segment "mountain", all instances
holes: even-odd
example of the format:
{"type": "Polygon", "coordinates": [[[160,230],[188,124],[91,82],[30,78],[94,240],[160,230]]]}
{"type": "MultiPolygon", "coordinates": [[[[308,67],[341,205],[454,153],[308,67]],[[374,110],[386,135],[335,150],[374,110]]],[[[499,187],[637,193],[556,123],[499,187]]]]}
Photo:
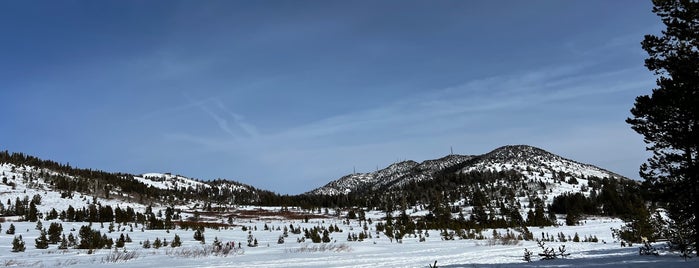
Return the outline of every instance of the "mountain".
{"type": "Polygon", "coordinates": [[[432,175],[437,172],[459,165],[474,158],[474,156],[458,155],[449,155],[442,158],[433,160],[429,160],[419,163],[412,161],[406,161],[395,163],[383,169],[368,173],[358,173],[347,175],[324,186],[308,192],[307,194],[318,195],[332,195],[345,194],[365,190],[375,190],[386,187],[393,187],[414,181],[420,181],[432,179],[432,175]]]}
{"type": "Polygon", "coordinates": [[[89,169],[83,169],[18,153],[0,152],[0,201],[26,199],[36,195],[57,201],[41,209],[66,209],[69,205],[80,207],[96,203],[109,204],[130,204],[142,207],[150,205],[222,208],[238,205],[291,205],[307,207],[341,207],[361,205],[381,207],[385,205],[394,205],[402,198],[410,204],[426,204],[446,196],[452,202],[466,204],[478,199],[470,194],[475,191],[483,191],[492,202],[508,200],[528,204],[538,197],[549,205],[556,196],[574,192],[589,196],[596,196],[602,193],[605,179],[624,180],[624,177],[601,168],[564,158],[538,148],[524,145],[502,146],[484,155],[450,155],[437,159],[420,162],[408,161],[398,162],[375,172],[349,174],[305,194],[293,196],[285,196],[234,181],[221,179],[204,181],[168,173],[151,173],[143,174],[111,173],[89,169]]]}
{"type": "Polygon", "coordinates": [[[580,163],[554,154],[539,148],[525,145],[509,145],[501,147],[482,155],[449,155],[439,159],[429,160],[419,163],[412,161],[405,161],[393,164],[384,169],[373,172],[352,174],[344,176],[321,187],[306,193],[312,195],[334,195],[382,190],[394,190],[412,183],[434,180],[438,175],[449,174],[465,174],[473,172],[493,172],[512,171],[520,173],[527,179],[557,178],[567,176],[574,179],[597,178],[605,178],[626,179],[622,176],[589,164],[580,163]]]}
{"type": "Polygon", "coordinates": [[[234,181],[221,179],[204,181],[168,173],[149,173],[145,174],[111,173],[89,169],[81,169],[19,153],[9,153],[5,151],[0,153],[0,197],[2,201],[21,199],[37,195],[47,200],[54,200],[53,204],[45,204],[46,209],[54,208],[58,210],[66,209],[69,205],[79,207],[99,202],[103,204],[129,204],[140,207],[148,205],[203,207],[229,206],[239,204],[257,204],[277,194],[234,181]]]}

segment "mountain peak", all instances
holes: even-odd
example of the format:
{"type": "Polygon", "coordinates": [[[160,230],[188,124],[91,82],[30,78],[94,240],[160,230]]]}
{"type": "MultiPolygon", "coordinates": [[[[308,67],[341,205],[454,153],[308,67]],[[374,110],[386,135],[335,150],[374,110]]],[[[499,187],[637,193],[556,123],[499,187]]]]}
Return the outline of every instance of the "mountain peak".
{"type": "Polygon", "coordinates": [[[534,162],[539,161],[545,158],[549,159],[550,158],[560,159],[561,157],[539,148],[533,146],[525,145],[508,145],[497,148],[490,152],[485,154],[483,157],[491,161],[506,162],[514,161],[523,162],[534,162]]]}
{"type": "Polygon", "coordinates": [[[419,164],[410,160],[395,163],[384,169],[369,173],[348,175],[307,193],[311,194],[332,195],[369,190],[376,190],[396,188],[409,183],[434,179],[436,175],[448,173],[466,173],[474,171],[531,170],[538,170],[545,173],[565,173],[579,178],[592,177],[605,178],[603,177],[624,178],[619,175],[597,167],[567,159],[536,147],[527,145],[505,145],[482,155],[448,155],[439,159],[427,160],[419,164]]]}

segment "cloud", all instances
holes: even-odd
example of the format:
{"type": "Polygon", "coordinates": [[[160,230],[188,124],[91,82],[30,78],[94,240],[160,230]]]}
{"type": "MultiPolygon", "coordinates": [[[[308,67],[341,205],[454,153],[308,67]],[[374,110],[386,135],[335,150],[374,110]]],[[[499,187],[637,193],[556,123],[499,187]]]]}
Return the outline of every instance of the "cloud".
{"type": "Polygon", "coordinates": [[[243,116],[232,111],[221,101],[212,97],[201,100],[195,100],[183,92],[183,96],[190,102],[182,107],[197,107],[205,113],[205,114],[216,122],[218,128],[222,131],[227,134],[235,140],[242,140],[248,138],[257,138],[259,134],[255,126],[247,122],[243,116]]]}
{"type": "Polygon", "coordinates": [[[233,112],[226,107],[220,100],[215,99],[213,101],[217,108],[223,112],[231,117],[236,125],[241,129],[251,138],[256,138],[259,136],[259,132],[255,126],[251,124],[246,122],[244,116],[233,112]]]}
{"type": "Polygon", "coordinates": [[[628,128],[621,119],[612,116],[627,108],[618,102],[602,103],[598,102],[619,94],[632,96],[653,85],[652,78],[637,68],[595,72],[594,63],[566,66],[553,66],[524,73],[507,74],[470,81],[443,89],[430,89],[418,94],[406,95],[387,103],[330,117],[304,124],[297,125],[274,132],[259,133],[256,127],[216,98],[189,101],[184,107],[197,107],[215,122],[216,128],[226,133],[226,137],[205,134],[169,133],[165,136],[170,140],[188,143],[212,152],[218,152],[239,159],[237,165],[257,166],[258,170],[241,169],[234,174],[254,179],[253,185],[283,185],[297,187],[298,183],[319,186],[346,173],[354,166],[363,171],[372,171],[376,166],[383,167],[398,159],[411,159],[419,161],[443,156],[451,145],[460,153],[473,154],[484,153],[504,144],[531,144],[577,160],[589,162],[626,175],[637,166],[637,159],[627,155],[642,154],[642,146],[635,152],[638,141],[629,139],[628,128]],[[590,148],[598,148],[593,152],[585,152],[590,148]]]}

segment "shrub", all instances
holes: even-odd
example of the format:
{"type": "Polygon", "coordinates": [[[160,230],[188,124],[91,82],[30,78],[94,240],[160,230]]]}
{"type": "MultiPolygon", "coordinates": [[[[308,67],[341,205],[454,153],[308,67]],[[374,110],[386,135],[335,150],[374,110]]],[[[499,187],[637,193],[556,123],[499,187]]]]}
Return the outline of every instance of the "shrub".
{"type": "Polygon", "coordinates": [[[122,251],[114,249],[116,250],[112,251],[107,255],[103,257],[101,262],[104,263],[114,263],[125,262],[129,260],[134,259],[139,257],[139,253],[136,251],[122,251]]]}

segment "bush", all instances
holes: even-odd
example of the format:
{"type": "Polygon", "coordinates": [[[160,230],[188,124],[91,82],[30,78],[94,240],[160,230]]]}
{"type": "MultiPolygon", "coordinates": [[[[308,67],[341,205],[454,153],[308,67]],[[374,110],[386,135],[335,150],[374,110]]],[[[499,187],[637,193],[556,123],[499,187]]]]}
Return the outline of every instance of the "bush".
{"type": "Polygon", "coordinates": [[[122,251],[118,250],[114,249],[116,250],[109,252],[111,253],[103,257],[101,262],[104,263],[114,263],[125,262],[129,260],[134,259],[139,257],[139,255],[137,251],[122,251]]]}
{"type": "Polygon", "coordinates": [[[328,251],[335,252],[351,252],[351,247],[346,244],[323,244],[310,246],[306,243],[303,247],[292,249],[286,249],[285,252],[288,253],[292,253],[315,252],[324,252],[328,251]]]}
{"type": "Polygon", "coordinates": [[[224,257],[230,255],[237,255],[245,253],[243,249],[236,248],[224,247],[220,249],[215,249],[214,245],[204,245],[200,247],[169,249],[166,251],[166,255],[171,256],[189,258],[199,258],[211,256],[219,256],[224,257]]]}

